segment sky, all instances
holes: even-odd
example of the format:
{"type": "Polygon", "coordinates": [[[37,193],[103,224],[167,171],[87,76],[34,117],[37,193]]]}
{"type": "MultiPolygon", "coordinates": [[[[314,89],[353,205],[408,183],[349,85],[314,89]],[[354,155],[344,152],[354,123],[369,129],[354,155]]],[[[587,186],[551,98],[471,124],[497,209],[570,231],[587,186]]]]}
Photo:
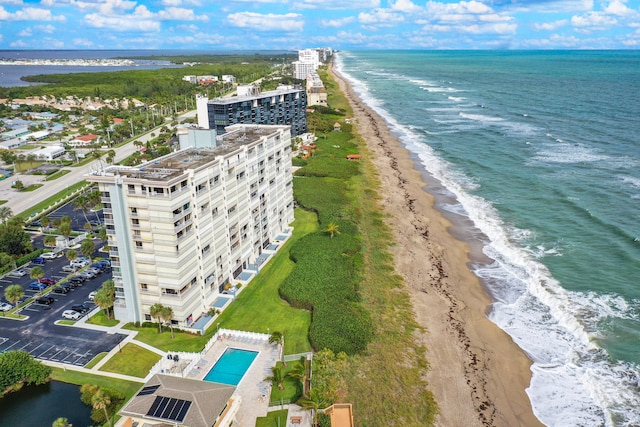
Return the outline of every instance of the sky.
{"type": "Polygon", "coordinates": [[[640,0],[429,0],[125,0],[0,0],[0,49],[164,49],[215,50],[291,50],[322,47],[344,50],[396,49],[640,49],[640,0]]]}

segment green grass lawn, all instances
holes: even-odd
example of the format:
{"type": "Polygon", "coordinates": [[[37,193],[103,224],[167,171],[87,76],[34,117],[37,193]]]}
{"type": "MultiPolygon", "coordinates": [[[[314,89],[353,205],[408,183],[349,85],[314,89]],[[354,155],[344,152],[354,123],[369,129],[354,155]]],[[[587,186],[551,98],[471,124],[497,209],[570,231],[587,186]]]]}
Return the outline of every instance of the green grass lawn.
{"type": "Polygon", "coordinates": [[[46,181],[52,181],[57,179],[71,172],[70,170],[66,169],[62,169],[48,176],[45,180],[46,181]]]}
{"type": "Polygon", "coordinates": [[[19,191],[22,192],[29,192],[34,191],[39,188],[43,186],[43,184],[32,184],[19,191]]]}
{"type": "Polygon", "coordinates": [[[163,328],[163,332],[159,334],[157,327],[153,328],[141,327],[136,327],[130,324],[126,324],[125,329],[139,331],[136,336],[136,340],[143,342],[164,351],[174,351],[197,352],[201,351],[206,343],[211,337],[215,331],[213,327],[210,335],[201,336],[192,334],[175,331],[175,338],[171,339],[171,334],[168,328],[163,328]]]}
{"type": "Polygon", "coordinates": [[[131,398],[140,388],[143,384],[142,379],[139,383],[137,382],[127,381],[100,375],[89,374],[72,370],[67,370],[60,368],[52,368],[52,372],[51,379],[59,381],[79,385],[92,384],[117,390],[125,395],[125,401],[131,398]]]}
{"type": "Polygon", "coordinates": [[[92,368],[100,362],[108,353],[106,352],[102,352],[97,355],[88,363],[84,366],[85,368],[90,369],[92,368]]]}
{"type": "Polygon", "coordinates": [[[308,332],[311,319],[311,312],[293,308],[280,298],[278,291],[279,286],[293,270],[294,264],[289,258],[288,252],[291,245],[305,235],[316,230],[318,226],[315,214],[297,208],[293,236],[268,263],[235,300],[218,318],[221,328],[241,330],[265,333],[279,331],[285,334],[285,354],[294,354],[312,350],[308,338],[308,332]]]}
{"type": "Polygon", "coordinates": [[[88,319],[86,323],[103,326],[109,327],[117,325],[120,322],[116,319],[108,319],[106,315],[103,310],[101,310],[93,316],[88,319]]]}
{"type": "Polygon", "coordinates": [[[137,345],[128,342],[119,353],[114,356],[106,363],[102,366],[101,370],[111,372],[143,378],[148,374],[150,369],[160,360],[161,356],[137,345]]]}
{"type": "MultiPolygon", "coordinates": [[[[298,399],[301,394],[300,384],[298,380],[293,378],[287,378],[286,374],[290,371],[297,365],[301,363],[300,361],[287,362],[287,367],[282,369],[283,376],[285,376],[285,380],[283,383],[284,389],[280,391],[277,386],[274,385],[271,390],[270,401],[273,405],[282,402],[287,403],[287,402],[294,403],[298,399]]],[[[278,362],[277,366],[283,366],[282,362],[278,362]]]]}
{"type": "Polygon", "coordinates": [[[260,417],[256,419],[255,427],[286,427],[288,424],[288,409],[283,409],[285,410],[272,411],[268,413],[266,417],[260,417]]]}

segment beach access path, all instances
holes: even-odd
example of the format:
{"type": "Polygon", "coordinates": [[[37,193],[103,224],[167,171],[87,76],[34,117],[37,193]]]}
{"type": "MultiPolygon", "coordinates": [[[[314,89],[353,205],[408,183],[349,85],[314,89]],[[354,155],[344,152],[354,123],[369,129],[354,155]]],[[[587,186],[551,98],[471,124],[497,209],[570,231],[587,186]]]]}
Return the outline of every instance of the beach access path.
{"type": "Polygon", "coordinates": [[[393,233],[396,245],[392,247],[397,273],[401,275],[411,296],[416,319],[426,330],[419,338],[426,349],[426,357],[430,366],[427,376],[429,390],[433,392],[439,408],[436,426],[542,426],[533,413],[530,401],[525,391],[531,380],[531,362],[507,334],[490,321],[485,314],[490,301],[477,278],[468,268],[470,246],[448,233],[452,224],[434,208],[434,198],[424,190],[426,185],[419,167],[409,152],[391,132],[384,119],[363,103],[345,79],[332,68],[331,72],[353,109],[357,131],[365,142],[368,152],[363,154],[370,158],[377,170],[381,182],[380,203],[388,217],[387,223],[393,233]]]}

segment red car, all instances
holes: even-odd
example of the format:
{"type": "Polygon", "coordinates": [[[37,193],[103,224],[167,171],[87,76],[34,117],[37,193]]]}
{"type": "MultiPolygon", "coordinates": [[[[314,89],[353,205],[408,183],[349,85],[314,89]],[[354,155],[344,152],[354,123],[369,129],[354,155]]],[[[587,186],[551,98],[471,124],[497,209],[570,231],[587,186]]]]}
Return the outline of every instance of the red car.
{"type": "Polygon", "coordinates": [[[52,279],[43,277],[39,279],[39,282],[47,285],[48,286],[54,285],[56,282],[52,279]]]}

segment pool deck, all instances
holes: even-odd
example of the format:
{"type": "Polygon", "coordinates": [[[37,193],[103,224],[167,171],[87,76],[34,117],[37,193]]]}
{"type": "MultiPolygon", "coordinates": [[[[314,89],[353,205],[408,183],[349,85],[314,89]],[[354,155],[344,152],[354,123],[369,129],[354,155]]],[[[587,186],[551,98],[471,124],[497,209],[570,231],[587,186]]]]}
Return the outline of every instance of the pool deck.
{"type": "Polygon", "coordinates": [[[208,373],[227,348],[234,348],[255,351],[259,353],[238,385],[235,393],[240,395],[242,399],[237,419],[240,426],[255,426],[257,417],[263,417],[267,415],[271,382],[263,380],[271,374],[271,367],[275,366],[278,356],[278,347],[273,344],[255,343],[221,337],[208,351],[201,360],[197,368],[188,373],[189,378],[200,380],[208,373]]]}

